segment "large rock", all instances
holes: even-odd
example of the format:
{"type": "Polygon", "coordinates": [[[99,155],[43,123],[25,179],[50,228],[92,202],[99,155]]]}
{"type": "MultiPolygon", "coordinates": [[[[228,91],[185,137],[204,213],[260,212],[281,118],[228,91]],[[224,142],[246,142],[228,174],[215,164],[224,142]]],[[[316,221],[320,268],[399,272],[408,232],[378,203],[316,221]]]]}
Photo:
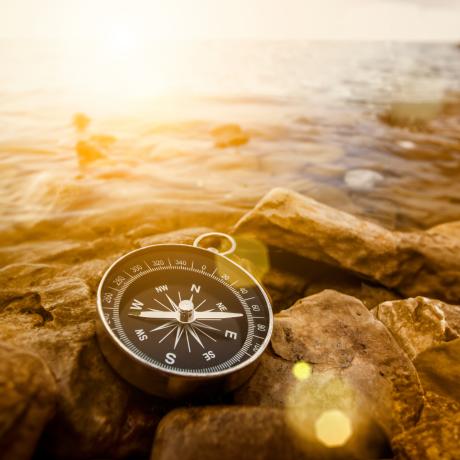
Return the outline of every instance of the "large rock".
{"type": "Polygon", "coordinates": [[[431,233],[401,233],[389,231],[383,228],[327,206],[289,190],[278,188],[268,193],[253,210],[247,213],[233,228],[236,233],[254,234],[266,244],[270,246],[283,249],[310,259],[341,267],[377,282],[391,289],[395,289],[407,296],[421,295],[444,300],[454,303],[460,299],[460,244],[458,240],[431,233]]]}
{"type": "Polygon", "coordinates": [[[400,346],[412,360],[420,353],[429,348],[454,338],[459,337],[458,332],[458,328],[459,324],[455,321],[455,312],[460,317],[460,307],[450,306],[439,301],[422,297],[416,297],[402,300],[388,301],[381,304],[373,311],[376,317],[386,326],[400,346]],[[450,315],[453,318],[451,326],[447,320],[445,310],[451,312],[450,315]]]}
{"type": "MultiPolygon", "coordinates": [[[[96,286],[97,271],[111,262],[93,264],[83,258],[79,264],[67,254],[60,254],[60,261],[47,264],[25,264],[9,265],[0,272],[0,339],[5,343],[38,356],[44,361],[56,379],[56,410],[53,419],[49,421],[39,445],[40,455],[44,458],[80,459],[107,456],[118,458],[130,455],[147,455],[150,449],[151,435],[167,406],[162,402],[142,394],[123,381],[107,364],[97,345],[94,326],[95,310],[94,290],[96,286]],[[76,272],[89,278],[94,285],[90,287],[83,279],[75,277],[76,272]]],[[[15,442],[14,431],[7,431],[3,436],[5,444],[15,442]]],[[[22,363],[19,359],[16,363],[18,373],[28,372],[28,362],[22,363]]],[[[39,435],[45,422],[38,415],[35,420],[41,430],[36,430],[39,435]]],[[[0,369],[0,378],[10,378],[7,370],[0,369]]],[[[31,437],[30,445],[33,450],[36,439],[31,437]]]]}
{"type": "Polygon", "coordinates": [[[347,443],[340,447],[326,448],[317,438],[307,441],[299,437],[291,428],[283,410],[264,407],[223,407],[209,407],[190,409],[179,409],[168,414],[159,425],[156,435],[151,460],[196,460],[232,460],[236,459],[247,460],[280,460],[351,459],[368,459],[377,457],[366,455],[369,451],[361,451],[357,449],[356,435],[351,435],[347,443]]]}
{"type": "Polygon", "coordinates": [[[4,460],[26,460],[31,458],[39,438],[46,424],[54,414],[56,402],[57,390],[55,381],[49,369],[39,358],[16,348],[11,347],[1,344],[0,349],[0,457],[4,460]]]}
{"type": "Polygon", "coordinates": [[[392,440],[392,447],[395,454],[395,458],[407,460],[457,460],[460,456],[460,405],[449,399],[428,391],[425,398],[426,402],[419,422],[416,426],[401,433],[392,440]]]}
{"type": "Polygon", "coordinates": [[[459,383],[460,369],[460,339],[455,339],[426,350],[418,355],[414,362],[416,368],[423,386],[425,390],[429,390],[445,397],[457,401],[460,405],[460,387],[459,383]]]}
{"type": "Polygon", "coordinates": [[[235,394],[237,403],[283,407],[299,403],[308,406],[308,412],[337,408],[351,414],[354,418],[378,421],[389,438],[415,425],[423,404],[422,389],[413,364],[402,351],[384,325],[376,319],[358,299],[332,291],[326,291],[300,300],[291,308],[276,315],[272,340],[272,352],[266,353],[252,379],[235,394]],[[311,365],[312,374],[295,377],[296,371],[295,364],[300,361],[311,365]]]}

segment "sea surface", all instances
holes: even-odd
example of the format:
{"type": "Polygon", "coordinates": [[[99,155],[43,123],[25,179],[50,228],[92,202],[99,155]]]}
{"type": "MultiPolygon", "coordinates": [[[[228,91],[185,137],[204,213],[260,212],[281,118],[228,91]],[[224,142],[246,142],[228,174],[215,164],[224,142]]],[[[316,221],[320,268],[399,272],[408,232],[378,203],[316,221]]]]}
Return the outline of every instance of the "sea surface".
{"type": "Polygon", "coordinates": [[[421,229],[460,218],[460,48],[453,44],[226,41],[210,42],[162,42],[146,45],[111,42],[103,44],[5,40],[0,41],[0,200],[1,229],[11,237],[32,231],[59,234],[59,225],[66,223],[68,229],[98,222],[134,219],[155,222],[157,205],[162,208],[161,219],[168,218],[168,202],[172,219],[183,213],[199,216],[202,209],[239,214],[250,208],[272,187],[287,187],[329,205],[379,223],[390,229],[408,230],[421,229]],[[216,129],[228,124],[247,141],[233,142],[231,135],[227,147],[220,146],[216,129]]]}

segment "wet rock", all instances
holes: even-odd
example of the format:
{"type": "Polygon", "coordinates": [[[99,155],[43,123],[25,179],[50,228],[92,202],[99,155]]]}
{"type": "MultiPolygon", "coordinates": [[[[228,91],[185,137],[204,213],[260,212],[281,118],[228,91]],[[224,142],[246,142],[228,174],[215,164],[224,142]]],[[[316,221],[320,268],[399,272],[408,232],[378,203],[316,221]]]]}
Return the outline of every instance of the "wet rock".
{"type": "Polygon", "coordinates": [[[56,383],[51,373],[44,363],[37,357],[18,349],[2,344],[0,348],[0,457],[4,460],[26,460],[31,458],[39,438],[46,424],[54,415],[57,392],[56,383]]]}
{"type": "Polygon", "coordinates": [[[438,235],[423,232],[405,233],[391,232],[377,225],[359,219],[346,213],[336,210],[289,190],[279,188],[271,191],[233,227],[235,232],[250,233],[268,245],[277,248],[281,248],[301,256],[345,269],[409,296],[421,295],[454,303],[460,299],[460,243],[450,239],[446,245],[446,239],[438,235]]]}
{"type": "Polygon", "coordinates": [[[211,134],[214,138],[215,146],[219,148],[234,147],[240,146],[248,143],[250,139],[248,134],[244,132],[240,126],[236,124],[226,124],[217,127],[213,129],[211,134]]]}
{"type": "Polygon", "coordinates": [[[325,404],[349,404],[338,408],[346,411],[352,407],[356,417],[365,417],[378,422],[389,437],[415,425],[423,404],[422,391],[414,366],[398,346],[388,331],[358,299],[333,291],[326,291],[300,300],[289,309],[276,315],[272,343],[272,353],[267,353],[250,381],[236,393],[235,398],[238,403],[284,407],[295,394],[305,400],[313,399],[318,402],[318,408],[326,409],[325,404]],[[332,386],[337,385],[343,389],[344,398],[329,398],[316,389],[323,387],[323,380],[332,386]],[[308,363],[312,370],[311,378],[299,379],[294,376],[293,367],[299,361],[308,363]]]}
{"type": "Polygon", "coordinates": [[[353,438],[343,447],[329,449],[313,438],[308,444],[297,438],[285,418],[284,410],[262,407],[240,407],[210,407],[175,410],[162,420],[156,434],[151,460],[195,459],[208,460],[261,459],[267,460],[335,459],[346,458],[350,459],[369,458],[356,451],[353,438]]]}
{"type": "Polygon", "coordinates": [[[383,302],[373,312],[378,319],[386,326],[400,346],[412,361],[420,353],[429,348],[459,336],[455,330],[449,327],[444,310],[447,306],[442,302],[422,297],[418,297],[401,300],[383,302]]]}
{"type": "Polygon", "coordinates": [[[91,120],[86,114],[82,113],[76,113],[73,117],[72,123],[75,128],[78,132],[85,132],[91,121],[91,120]]]}
{"type": "Polygon", "coordinates": [[[428,349],[418,355],[414,362],[416,368],[424,389],[431,391],[460,403],[460,387],[459,383],[460,369],[460,339],[456,339],[428,349]]]}
{"type": "Polygon", "coordinates": [[[363,169],[357,169],[353,170],[347,171],[344,177],[345,184],[352,190],[357,191],[368,191],[372,190],[380,183],[384,180],[384,177],[379,173],[375,171],[363,169]]]}
{"type": "Polygon", "coordinates": [[[77,142],[75,148],[78,158],[80,166],[85,166],[95,161],[99,160],[103,160],[107,158],[107,155],[94,143],[87,141],[82,140],[77,142]]]}

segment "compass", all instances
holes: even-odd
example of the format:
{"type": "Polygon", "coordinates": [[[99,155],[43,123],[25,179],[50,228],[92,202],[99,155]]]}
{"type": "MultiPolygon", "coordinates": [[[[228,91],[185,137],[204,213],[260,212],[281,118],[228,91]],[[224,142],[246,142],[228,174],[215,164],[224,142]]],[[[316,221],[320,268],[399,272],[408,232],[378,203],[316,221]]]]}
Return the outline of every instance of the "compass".
{"type": "Polygon", "coordinates": [[[105,273],[100,283],[97,295],[97,309],[98,313],[97,332],[102,351],[113,368],[127,381],[145,391],[163,397],[181,397],[202,392],[231,391],[243,383],[254,371],[257,361],[269,342],[273,324],[273,315],[268,295],[253,275],[227,256],[236,250],[236,242],[231,236],[218,232],[201,235],[192,245],[178,244],[158,244],[137,249],[116,260],[105,273]],[[231,248],[224,252],[198,246],[202,240],[212,236],[230,240],[231,248]]]}

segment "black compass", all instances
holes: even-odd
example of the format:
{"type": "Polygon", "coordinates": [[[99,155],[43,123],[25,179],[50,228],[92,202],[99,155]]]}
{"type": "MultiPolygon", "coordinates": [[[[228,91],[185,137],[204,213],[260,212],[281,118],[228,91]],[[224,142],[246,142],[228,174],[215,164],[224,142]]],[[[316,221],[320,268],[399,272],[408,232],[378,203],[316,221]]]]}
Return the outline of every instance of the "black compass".
{"type": "Polygon", "coordinates": [[[213,233],[200,236],[193,245],[168,244],[149,246],[130,252],[116,261],[105,273],[98,290],[98,311],[99,315],[98,334],[102,350],[113,367],[128,381],[146,391],[160,396],[177,397],[197,392],[206,387],[211,390],[231,390],[242,383],[253,371],[256,361],[269,342],[273,323],[272,312],[268,296],[258,281],[242,267],[225,256],[234,251],[236,244],[233,238],[225,234],[213,233]],[[226,237],[233,245],[225,254],[198,246],[203,238],[216,235],[226,237]]]}

